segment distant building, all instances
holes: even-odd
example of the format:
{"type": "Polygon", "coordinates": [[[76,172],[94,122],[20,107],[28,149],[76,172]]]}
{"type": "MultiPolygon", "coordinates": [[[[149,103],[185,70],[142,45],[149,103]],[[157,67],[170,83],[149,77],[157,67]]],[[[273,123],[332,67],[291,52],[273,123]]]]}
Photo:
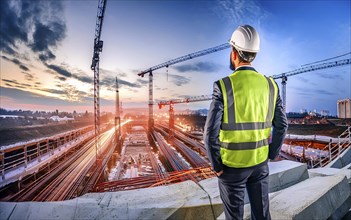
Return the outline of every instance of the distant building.
{"type": "Polygon", "coordinates": [[[300,111],[301,114],[306,113],[307,113],[307,109],[301,108],[300,111]]]}
{"type": "Polygon", "coordinates": [[[60,118],[61,117],[54,115],[56,116],[52,116],[51,115],[50,120],[59,122],[62,121],[72,121],[75,119],[73,118],[69,118],[65,116],[66,117],[60,118]]]}
{"type": "Polygon", "coordinates": [[[321,110],[320,114],[322,115],[320,116],[329,116],[330,114],[329,110],[321,110]]]}
{"type": "Polygon", "coordinates": [[[341,100],[339,100],[337,102],[337,110],[338,118],[351,118],[351,99],[349,98],[341,100]]]}

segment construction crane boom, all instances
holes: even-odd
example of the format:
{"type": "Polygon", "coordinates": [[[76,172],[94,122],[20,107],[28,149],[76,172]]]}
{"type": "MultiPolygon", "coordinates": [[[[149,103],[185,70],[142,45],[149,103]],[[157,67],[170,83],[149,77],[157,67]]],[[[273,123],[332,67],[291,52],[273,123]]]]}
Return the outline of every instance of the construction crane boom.
{"type": "Polygon", "coordinates": [[[99,53],[102,52],[103,45],[103,41],[100,39],[101,37],[102,28],[104,16],[106,5],[107,0],[99,0],[98,5],[97,17],[96,24],[95,32],[94,45],[94,51],[92,60],[91,69],[93,70],[96,68],[97,64],[99,61],[99,53]]]}
{"type": "Polygon", "coordinates": [[[203,95],[199,96],[196,96],[182,99],[178,99],[165,101],[160,101],[158,104],[160,110],[163,106],[174,104],[187,103],[203,101],[207,101],[212,99],[212,95],[203,95]]]}
{"type": "Polygon", "coordinates": [[[101,51],[102,53],[103,41],[99,38],[101,38],[101,34],[103,22],[104,15],[106,6],[106,1],[108,0],[99,0],[98,5],[97,17],[95,31],[94,45],[94,49],[92,61],[91,68],[94,72],[94,106],[95,138],[95,143],[96,161],[98,164],[98,159],[100,155],[99,150],[99,146],[100,126],[100,99],[99,94],[100,90],[99,85],[99,55],[101,51]]]}
{"type": "Polygon", "coordinates": [[[183,56],[179,57],[163,63],[156,65],[138,73],[139,76],[144,77],[144,75],[153,71],[159,69],[173,65],[187,60],[205,55],[212,53],[229,48],[230,48],[230,44],[226,43],[218,46],[203,50],[199,51],[183,56]]]}
{"type": "Polygon", "coordinates": [[[284,78],[282,77],[287,77],[303,73],[312,71],[324,69],[334,67],[346,65],[351,64],[351,60],[349,59],[342,59],[344,60],[339,60],[330,62],[312,65],[311,65],[301,68],[287,72],[277,75],[273,75],[273,79],[284,78]]]}
{"type": "Polygon", "coordinates": [[[165,67],[169,68],[168,67],[175,64],[194,58],[198,57],[212,53],[229,48],[230,48],[230,46],[228,43],[226,43],[207,49],[196,52],[183,56],[171,60],[152,67],[138,73],[138,76],[144,77],[145,74],[149,74],[149,105],[148,103],[149,109],[149,117],[148,126],[150,132],[153,128],[153,104],[154,106],[153,99],[153,71],[165,67]]]}
{"type": "Polygon", "coordinates": [[[281,78],[282,80],[281,85],[282,83],[282,92],[283,106],[286,107],[286,89],[287,77],[303,73],[308,72],[324,69],[347,65],[351,64],[351,60],[349,59],[342,59],[344,60],[340,60],[323,63],[306,66],[305,67],[290,71],[277,75],[273,75],[273,79],[277,79],[281,78]]]}

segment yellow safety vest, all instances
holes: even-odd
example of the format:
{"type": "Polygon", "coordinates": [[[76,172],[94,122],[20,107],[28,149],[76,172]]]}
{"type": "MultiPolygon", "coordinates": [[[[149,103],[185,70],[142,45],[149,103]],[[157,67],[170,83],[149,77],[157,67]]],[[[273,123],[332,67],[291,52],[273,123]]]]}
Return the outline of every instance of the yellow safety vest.
{"type": "Polygon", "coordinates": [[[259,164],[267,160],[269,149],[269,138],[271,130],[278,90],[277,86],[273,79],[264,76],[258,73],[252,67],[242,67],[229,76],[219,80],[223,96],[224,106],[223,116],[219,138],[221,146],[220,151],[222,163],[227,166],[237,168],[251,167],[259,164]]]}

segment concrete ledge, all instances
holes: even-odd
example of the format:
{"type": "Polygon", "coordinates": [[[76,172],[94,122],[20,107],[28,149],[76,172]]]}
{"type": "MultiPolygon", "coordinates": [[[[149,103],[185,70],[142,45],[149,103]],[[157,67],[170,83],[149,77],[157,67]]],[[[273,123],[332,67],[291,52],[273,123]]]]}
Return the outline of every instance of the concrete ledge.
{"type": "Polygon", "coordinates": [[[350,164],[351,162],[351,147],[350,147],[347,149],[340,155],[331,162],[324,167],[333,168],[342,168],[350,164]]]}
{"type": "MultiPolygon", "coordinates": [[[[268,162],[270,172],[269,179],[269,192],[274,192],[288,187],[309,178],[306,164],[285,160],[282,161],[274,162],[268,162]]],[[[215,215],[216,216],[223,212],[223,205],[220,196],[218,185],[218,181],[217,176],[213,178],[204,180],[199,182],[199,185],[210,195],[215,215]]],[[[245,192],[245,204],[249,203],[247,192],[245,192]]]]}
{"type": "MultiPolygon", "coordinates": [[[[14,203],[0,202],[0,213],[1,219],[88,219],[213,219],[223,212],[223,206],[219,195],[218,182],[217,178],[212,178],[201,181],[198,185],[191,181],[186,181],[181,183],[158,187],[116,192],[96,193],[90,193],[75,199],[71,200],[56,202],[30,202],[14,203]]],[[[274,191],[282,189],[297,183],[308,178],[307,169],[306,165],[300,163],[289,161],[278,161],[280,162],[269,163],[270,173],[270,191],[274,191]]]]}
{"type": "MultiPolygon", "coordinates": [[[[350,191],[347,180],[344,175],[335,175],[335,176],[313,177],[288,188],[272,194],[270,194],[270,210],[272,219],[326,219],[333,216],[336,210],[343,206],[349,197],[350,191]]],[[[248,203],[245,207],[244,219],[250,219],[250,206],[248,203]]],[[[338,213],[338,216],[344,216],[347,212],[344,208],[343,213],[338,213]]]]}
{"type": "Polygon", "coordinates": [[[91,193],[72,200],[56,202],[33,202],[11,203],[4,202],[0,203],[0,209],[1,219],[86,219],[165,219],[175,216],[193,216],[191,207],[204,205],[208,207],[205,213],[206,207],[201,210],[205,214],[211,213],[211,208],[208,196],[197,184],[189,180],[181,183],[166,186],[118,192],[98,193],[91,193]],[[177,212],[183,206],[188,208],[182,210],[182,212],[177,214],[177,212]]]}
{"type": "Polygon", "coordinates": [[[283,160],[283,161],[269,163],[270,174],[269,179],[269,192],[273,192],[284,189],[309,178],[306,164],[287,160],[283,160]]]}
{"type": "Polygon", "coordinates": [[[349,182],[351,181],[351,174],[350,170],[346,169],[328,168],[316,168],[314,169],[309,169],[308,171],[309,177],[326,176],[330,176],[339,174],[344,175],[345,175],[349,182]]]}

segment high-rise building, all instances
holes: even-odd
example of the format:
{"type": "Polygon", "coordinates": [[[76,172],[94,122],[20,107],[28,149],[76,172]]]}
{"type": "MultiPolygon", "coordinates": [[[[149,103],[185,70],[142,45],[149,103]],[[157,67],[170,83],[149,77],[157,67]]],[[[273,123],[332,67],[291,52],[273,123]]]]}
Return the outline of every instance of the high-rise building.
{"type": "Polygon", "coordinates": [[[351,99],[349,98],[345,99],[339,100],[337,102],[337,110],[338,118],[351,118],[351,99]]]}

